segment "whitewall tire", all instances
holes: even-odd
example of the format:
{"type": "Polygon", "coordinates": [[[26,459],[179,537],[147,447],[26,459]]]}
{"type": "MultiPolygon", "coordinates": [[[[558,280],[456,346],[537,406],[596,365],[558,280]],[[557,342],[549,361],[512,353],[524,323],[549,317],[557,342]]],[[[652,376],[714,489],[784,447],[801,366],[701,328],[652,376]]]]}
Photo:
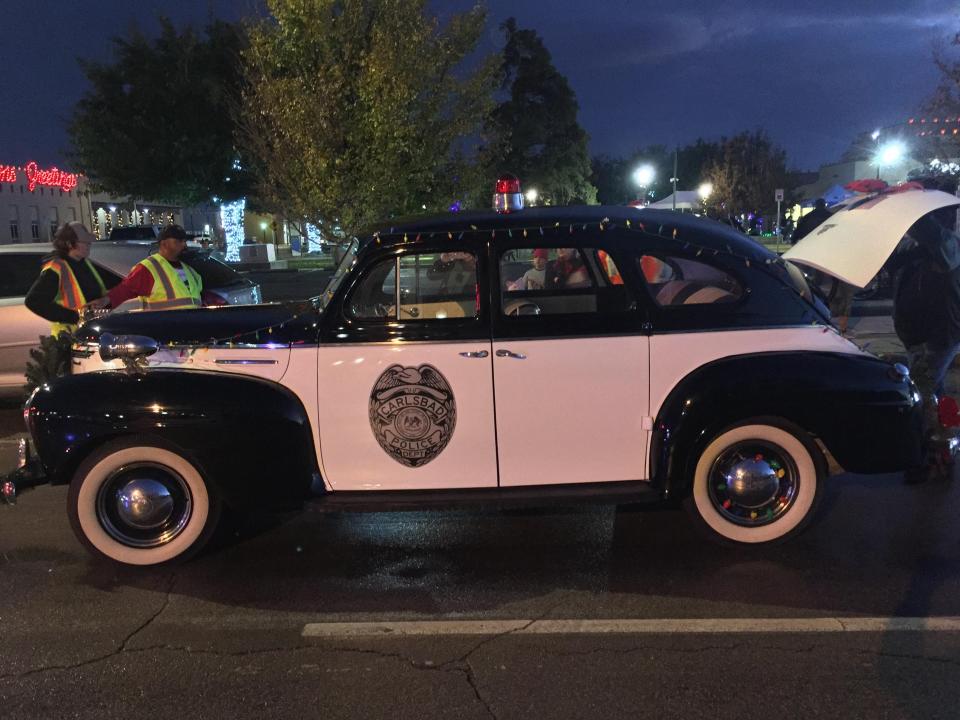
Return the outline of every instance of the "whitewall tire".
{"type": "Polygon", "coordinates": [[[755,545],[780,541],[797,533],[808,523],[818,504],[826,472],[820,451],[805,432],[785,422],[765,418],[748,421],[722,431],[706,444],[696,463],[691,494],[685,505],[703,530],[715,539],[737,544],[755,545]]]}
{"type": "Polygon", "coordinates": [[[221,505],[196,467],[179,453],[145,439],[127,438],[108,443],[99,448],[81,463],[73,477],[68,495],[68,511],[73,529],[79,540],[95,554],[121,564],[151,566],[184,559],[196,553],[207,542],[219,519],[221,505]]]}

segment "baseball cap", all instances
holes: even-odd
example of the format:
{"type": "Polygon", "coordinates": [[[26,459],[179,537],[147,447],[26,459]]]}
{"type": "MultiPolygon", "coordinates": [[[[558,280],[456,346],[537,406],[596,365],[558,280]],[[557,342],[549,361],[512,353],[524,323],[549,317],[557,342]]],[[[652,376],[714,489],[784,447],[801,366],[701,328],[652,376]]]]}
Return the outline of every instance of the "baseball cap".
{"type": "Polygon", "coordinates": [[[188,237],[186,232],[183,227],[175,224],[171,224],[164,227],[160,232],[158,238],[158,242],[168,238],[171,238],[179,240],[186,240],[188,237]]]}
{"type": "Polygon", "coordinates": [[[94,235],[79,221],[72,221],[67,224],[75,233],[78,242],[87,243],[93,243],[96,239],[94,235]]]}

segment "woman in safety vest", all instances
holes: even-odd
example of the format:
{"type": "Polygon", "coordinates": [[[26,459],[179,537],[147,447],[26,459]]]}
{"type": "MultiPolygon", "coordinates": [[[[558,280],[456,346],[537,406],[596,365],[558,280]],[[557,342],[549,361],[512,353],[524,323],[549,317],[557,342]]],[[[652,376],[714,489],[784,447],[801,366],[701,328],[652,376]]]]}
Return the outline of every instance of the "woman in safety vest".
{"type": "Polygon", "coordinates": [[[94,237],[81,222],[74,221],[62,225],[56,232],[53,240],[54,254],[45,260],[40,274],[26,295],[25,304],[28,309],[51,322],[51,335],[55,337],[64,332],[74,332],[79,321],[79,311],[87,304],[105,295],[107,291],[104,282],[92,263],[87,260],[94,237]]]}

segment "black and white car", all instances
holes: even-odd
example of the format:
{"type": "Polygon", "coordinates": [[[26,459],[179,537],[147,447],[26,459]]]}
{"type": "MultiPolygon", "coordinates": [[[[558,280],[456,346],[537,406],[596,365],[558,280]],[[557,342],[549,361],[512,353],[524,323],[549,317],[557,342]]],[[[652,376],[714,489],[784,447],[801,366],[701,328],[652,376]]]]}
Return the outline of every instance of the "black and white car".
{"type": "MultiPolygon", "coordinates": [[[[878,360],[839,335],[797,269],[742,235],[714,222],[664,211],[582,206],[452,215],[390,227],[354,242],[322,295],[307,302],[107,316],[81,328],[74,352],[75,374],[38,389],[23,413],[39,458],[7,479],[6,494],[42,482],[69,484],[69,517],[79,538],[92,552],[123,564],[152,565],[189,556],[209,538],[224,505],[241,511],[300,507],[306,500],[331,508],[378,510],[469,503],[623,502],[683,500],[697,523],[713,537],[740,545],[781,541],[804,527],[816,509],[831,466],[862,474],[899,471],[920,461],[920,399],[904,368],[878,360]]],[[[957,200],[942,193],[917,192],[889,232],[901,234],[918,216],[957,200]]],[[[829,251],[793,248],[799,259],[826,269],[829,251]]],[[[885,200],[844,213],[877,213],[885,200]]],[[[835,216],[830,232],[841,233],[845,218],[835,216]]]]}

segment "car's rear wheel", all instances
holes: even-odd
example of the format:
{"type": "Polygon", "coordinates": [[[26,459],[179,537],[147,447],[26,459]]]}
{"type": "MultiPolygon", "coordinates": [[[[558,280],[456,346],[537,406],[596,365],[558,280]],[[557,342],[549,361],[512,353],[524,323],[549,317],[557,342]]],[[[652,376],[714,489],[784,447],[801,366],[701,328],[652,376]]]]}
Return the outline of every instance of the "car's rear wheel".
{"type": "Polygon", "coordinates": [[[826,472],[822,455],[808,434],[789,423],[770,419],[759,419],[742,423],[722,431],[706,444],[696,463],[691,494],[685,505],[698,523],[711,537],[732,543],[754,545],[781,541],[799,532],[806,526],[818,505],[826,472]]]}
{"type": "Polygon", "coordinates": [[[96,555],[127,565],[150,566],[185,559],[200,550],[213,533],[220,515],[220,503],[195,466],[178,452],[144,439],[130,438],[110,442],[99,448],[81,463],[72,479],[68,496],[68,511],[74,532],[83,544],[96,555]]]}

